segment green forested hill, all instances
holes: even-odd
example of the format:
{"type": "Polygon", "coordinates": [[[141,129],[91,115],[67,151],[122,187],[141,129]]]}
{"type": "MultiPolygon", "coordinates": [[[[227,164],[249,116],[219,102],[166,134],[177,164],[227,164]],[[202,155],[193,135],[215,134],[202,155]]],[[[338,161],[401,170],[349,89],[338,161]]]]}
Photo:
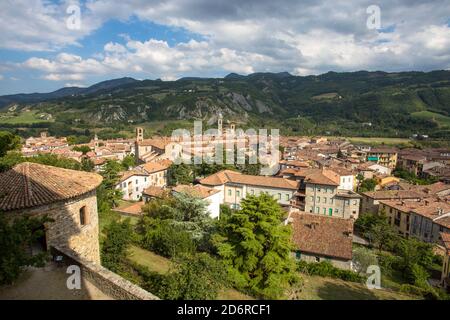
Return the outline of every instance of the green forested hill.
{"type": "Polygon", "coordinates": [[[348,73],[331,72],[317,76],[293,76],[288,73],[257,73],[246,76],[231,74],[224,78],[185,78],[175,81],[121,79],[85,89],[67,90],[67,94],[41,94],[37,97],[23,95],[0,97],[0,126],[25,112],[34,112],[38,119],[40,114],[51,117],[53,125],[62,123],[85,128],[129,124],[136,124],[142,122],[202,119],[209,125],[214,124],[220,111],[226,120],[235,121],[242,127],[255,126],[279,127],[286,132],[297,134],[316,134],[384,136],[407,136],[413,133],[427,134],[437,138],[450,138],[450,71],[386,73],[361,71],[348,73]]]}

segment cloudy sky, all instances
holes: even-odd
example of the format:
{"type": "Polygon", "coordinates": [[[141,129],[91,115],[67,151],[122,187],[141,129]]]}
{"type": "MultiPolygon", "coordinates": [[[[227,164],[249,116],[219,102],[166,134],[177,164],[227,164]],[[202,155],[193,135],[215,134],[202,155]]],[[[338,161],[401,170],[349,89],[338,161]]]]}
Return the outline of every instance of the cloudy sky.
{"type": "Polygon", "coordinates": [[[87,86],[102,80],[126,76],[142,79],[156,79],[171,80],[186,76],[220,77],[232,72],[243,74],[268,71],[273,72],[287,71],[296,75],[318,74],[333,71],[377,70],[390,71],[450,69],[450,0],[427,1],[417,0],[348,0],[344,1],[328,0],[145,0],[96,0],[74,1],[26,0],[0,0],[0,94],[24,92],[48,92],[64,86],[87,86]]]}

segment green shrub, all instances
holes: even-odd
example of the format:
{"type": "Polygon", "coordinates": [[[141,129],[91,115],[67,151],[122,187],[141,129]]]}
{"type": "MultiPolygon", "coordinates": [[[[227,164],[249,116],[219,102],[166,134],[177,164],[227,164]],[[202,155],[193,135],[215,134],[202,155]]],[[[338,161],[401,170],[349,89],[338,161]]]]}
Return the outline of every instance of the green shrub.
{"type": "Polygon", "coordinates": [[[297,264],[298,270],[301,272],[306,272],[311,275],[315,275],[324,277],[328,277],[341,279],[345,281],[356,282],[363,282],[365,279],[365,277],[355,272],[349,270],[345,270],[334,267],[331,263],[327,261],[323,261],[318,263],[310,263],[300,260],[297,264]]]}
{"type": "Polygon", "coordinates": [[[181,226],[174,225],[167,220],[163,220],[153,219],[154,228],[149,229],[142,237],[142,246],[163,256],[171,258],[193,253],[196,249],[195,243],[192,239],[191,234],[180,227],[181,226]]]}
{"type": "Polygon", "coordinates": [[[421,296],[423,297],[426,291],[426,290],[423,289],[417,286],[412,285],[408,284],[403,284],[402,286],[401,284],[399,291],[403,293],[414,295],[421,296]]]}

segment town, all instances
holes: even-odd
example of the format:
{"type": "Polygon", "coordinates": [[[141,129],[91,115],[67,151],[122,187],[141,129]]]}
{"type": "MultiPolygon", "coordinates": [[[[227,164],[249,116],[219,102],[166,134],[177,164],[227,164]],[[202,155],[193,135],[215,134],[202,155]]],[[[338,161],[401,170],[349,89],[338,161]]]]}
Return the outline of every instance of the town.
{"type": "MultiPolygon", "coordinates": [[[[439,276],[435,271],[421,288],[403,292],[416,294],[420,290],[448,290],[450,270],[450,150],[445,148],[401,148],[352,143],[343,138],[283,136],[279,138],[279,149],[271,154],[271,161],[264,161],[273,174],[264,174],[261,163],[253,164],[244,161],[244,165],[216,163],[186,164],[176,159],[189,159],[199,154],[208,159],[216,150],[233,152],[238,144],[245,147],[243,153],[248,161],[253,152],[247,137],[228,134],[238,130],[233,122],[224,127],[223,116],[219,113],[215,140],[185,142],[170,137],[156,136],[146,138],[143,127],[135,127],[135,139],[99,139],[97,135],[87,144],[69,144],[66,137],[54,137],[43,131],[40,136],[26,138],[20,148],[21,160],[0,175],[2,182],[0,208],[8,216],[49,216],[54,222],[45,222],[39,244],[31,248],[33,252],[37,250],[51,251],[57,259],[75,261],[90,272],[93,288],[98,282],[98,272],[111,272],[99,265],[105,265],[99,245],[105,222],[114,214],[122,220],[128,217],[140,228],[147,228],[153,238],[145,240],[147,236],[132,246],[138,256],[148,248],[166,257],[174,257],[179,249],[181,239],[155,239],[158,228],[169,228],[157,225],[151,220],[160,215],[171,215],[170,210],[164,214],[164,206],[182,206],[184,215],[191,215],[201,207],[210,221],[227,221],[234,212],[245,212],[252,201],[273,201],[281,215],[279,224],[291,228],[290,242],[292,246],[289,256],[305,270],[314,270],[314,264],[330,266],[337,275],[342,270],[362,280],[367,267],[362,261],[371,257],[373,261],[384,259],[366,248],[390,247],[389,238],[415,239],[427,245],[439,261],[439,276]],[[79,172],[46,165],[47,158],[79,164],[79,172]],[[108,194],[111,207],[105,210],[101,205],[108,200],[95,198],[98,187],[97,193],[108,194]],[[173,248],[161,248],[157,241],[170,241],[173,248]],[[224,150],[218,147],[219,142],[229,147],[224,150]]],[[[123,288],[118,275],[111,273],[108,280],[121,289],[106,290],[98,295],[114,298],[156,299],[155,293],[148,293],[135,285],[132,290],[123,288]]],[[[194,218],[180,218],[194,224],[189,228],[201,228],[194,218]]],[[[174,225],[172,231],[187,233],[174,225]]],[[[121,269],[111,264],[112,272],[121,269]]],[[[10,150],[9,155],[18,151],[10,150]]]]}
{"type": "Polygon", "coordinates": [[[329,313],[334,317],[387,316],[391,307],[405,318],[432,310],[424,302],[450,302],[450,6],[444,1],[377,1],[289,0],[277,1],[149,0],[0,0],[0,256],[0,303],[14,315],[45,313],[60,317],[93,315],[90,309],[98,307],[102,316],[129,317],[132,312],[167,319],[264,318],[284,319],[329,313]],[[48,308],[26,303],[30,300],[50,300],[48,308]],[[363,300],[362,314],[355,308],[363,300]]]}

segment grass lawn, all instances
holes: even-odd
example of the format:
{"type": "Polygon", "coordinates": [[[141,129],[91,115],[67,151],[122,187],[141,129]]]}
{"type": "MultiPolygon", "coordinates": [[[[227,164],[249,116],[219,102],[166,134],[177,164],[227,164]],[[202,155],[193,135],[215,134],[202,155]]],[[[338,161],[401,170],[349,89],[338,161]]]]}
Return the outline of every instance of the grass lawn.
{"type": "Polygon", "coordinates": [[[338,279],[315,276],[308,276],[304,274],[300,274],[304,280],[304,286],[299,294],[297,294],[297,298],[301,300],[407,300],[418,299],[415,297],[383,289],[375,290],[377,289],[369,290],[364,284],[349,282],[338,279]]]}
{"type": "Polygon", "coordinates": [[[138,223],[139,219],[138,217],[133,217],[120,214],[118,212],[112,211],[108,213],[99,213],[99,227],[100,235],[102,235],[103,230],[105,226],[109,225],[113,220],[120,219],[121,221],[126,219],[130,219],[131,226],[132,225],[134,225],[138,223]]]}
{"type": "MultiPolygon", "coordinates": [[[[139,264],[147,267],[151,271],[157,272],[163,274],[167,273],[170,268],[170,260],[166,258],[156,254],[150,251],[140,248],[136,246],[132,245],[129,252],[129,259],[139,264]]],[[[218,294],[218,299],[223,300],[249,300],[253,299],[252,297],[244,294],[234,289],[224,289],[218,294]]]]}
{"type": "Polygon", "coordinates": [[[17,116],[13,116],[4,113],[0,114],[0,123],[15,124],[25,124],[36,123],[47,122],[51,122],[55,121],[53,119],[49,120],[47,120],[39,118],[40,113],[36,113],[35,111],[24,111],[26,112],[22,112],[17,116]]]}
{"type": "Polygon", "coordinates": [[[163,274],[167,273],[170,268],[170,260],[166,258],[156,254],[150,251],[140,248],[136,246],[132,245],[129,251],[129,259],[137,263],[146,267],[151,271],[157,272],[163,274]]]}
{"type": "Polygon", "coordinates": [[[433,120],[440,126],[438,127],[450,127],[450,117],[436,113],[428,111],[422,111],[418,112],[415,112],[411,114],[411,116],[418,119],[433,120]]]}
{"type": "Polygon", "coordinates": [[[379,144],[392,145],[407,144],[411,142],[411,140],[407,138],[398,138],[378,137],[348,137],[349,141],[356,144],[360,143],[371,144],[379,144]]]}

